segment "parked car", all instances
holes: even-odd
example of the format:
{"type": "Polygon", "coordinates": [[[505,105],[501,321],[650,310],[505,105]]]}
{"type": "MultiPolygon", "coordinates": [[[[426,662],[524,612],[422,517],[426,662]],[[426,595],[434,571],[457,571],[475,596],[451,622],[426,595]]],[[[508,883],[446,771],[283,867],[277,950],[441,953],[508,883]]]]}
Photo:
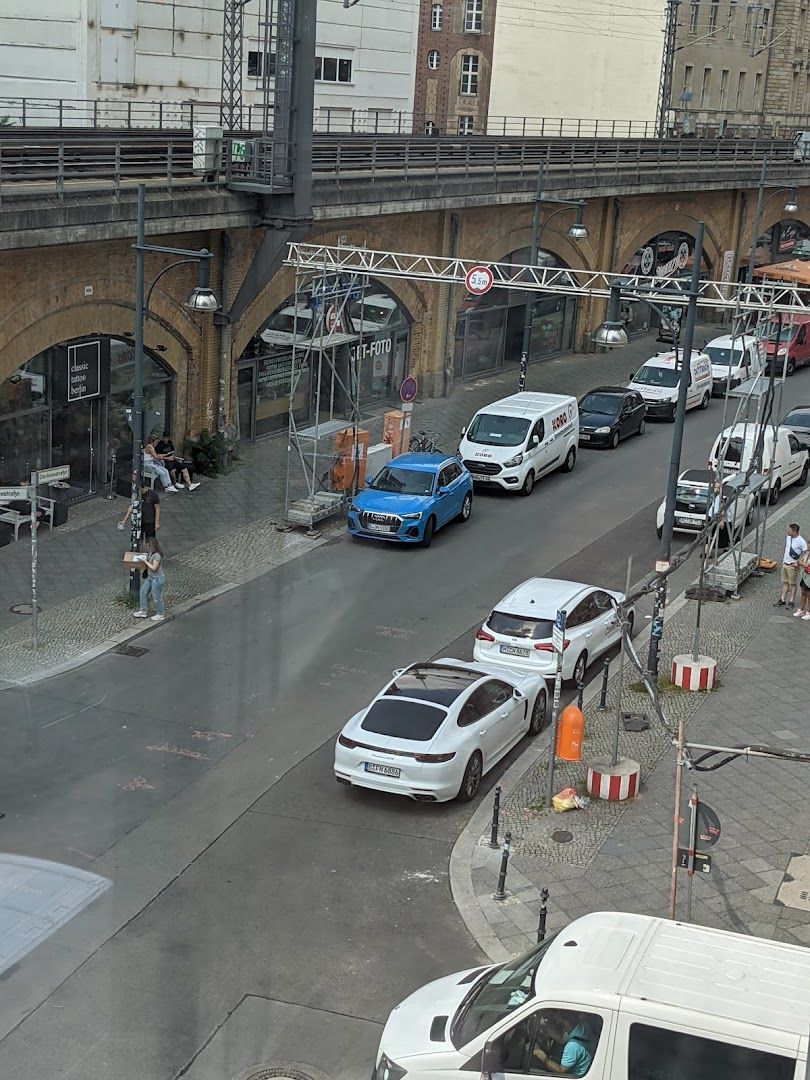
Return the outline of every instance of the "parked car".
{"type": "Polygon", "coordinates": [[[643,435],[646,427],[646,404],[639,393],[622,387],[602,386],[591,391],[579,400],[580,428],[579,444],[615,449],[621,439],[634,435],[643,435]]]}
{"type": "MultiPolygon", "coordinates": [[[[577,582],[537,577],[527,580],[507,594],[496,606],[476,633],[473,657],[479,663],[499,663],[521,671],[533,671],[552,677],[556,670],[556,658],[552,641],[552,632],[558,610],[565,610],[567,614],[564,642],[562,677],[575,682],[583,681],[588,663],[618,643],[621,637],[621,625],[615,604],[624,600],[623,593],[577,582]]],[[[632,628],[634,613],[631,609],[628,616],[632,628]]]]}
{"type": "MultiPolygon", "coordinates": [[[[674,518],[674,531],[693,534],[701,532],[706,525],[709,513],[715,506],[715,482],[713,473],[707,470],[691,469],[683,471],[678,479],[674,518]]],[[[743,491],[734,499],[736,477],[724,482],[723,493],[727,507],[725,514],[729,537],[735,540],[750,521],[755,498],[749,491],[743,491]]],[[[664,499],[657,510],[656,529],[658,537],[662,536],[666,504],[664,499]]]]}
{"type": "Polygon", "coordinates": [[[514,672],[497,665],[481,665],[447,658],[413,665],[399,671],[368,706],[351,718],[342,730],[335,745],[334,772],[338,782],[407,796],[418,801],[469,801],[475,796],[482,777],[525,735],[536,735],[542,730],[547,716],[548,694],[543,675],[514,672]]]}
{"type": "Polygon", "coordinates": [[[727,388],[733,389],[749,379],[753,379],[764,370],[766,359],[766,352],[764,343],[754,336],[748,335],[733,337],[725,335],[713,339],[705,345],[703,351],[710,359],[712,372],[713,392],[714,396],[725,396],[727,388]]]}
{"type": "MultiPolygon", "coordinates": [[[[762,434],[762,453],[761,468],[768,481],[762,489],[763,498],[768,498],[771,504],[776,504],[783,490],[795,482],[800,488],[806,484],[808,476],[808,449],[800,444],[795,434],[787,429],[767,427],[762,434]]],[[[759,425],[739,423],[719,433],[710,453],[709,467],[715,471],[719,466],[725,475],[747,471],[752,461],[760,433],[759,425]]]]}
{"type": "Polygon", "coordinates": [[[773,321],[766,342],[766,370],[770,371],[771,364],[776,363],[776,373],[778,377],[793,375],[796,369],[810,364],[810,315],[796,315],[791,321],[780,325],[778,321],[773,321]]]}
{"type": "Polygon", "coordinates": [[[465,522],[470,518],[473,502],[473,486],[470,474],[457,458],[442,453],[407,453],[392,459],[350,503],[347,524],[349,533],[355,537],[415,544],[429,547],[435,531],[454,520],[465,522]]]}
{"type": "MultiPolygon", "coordinates": [[[[684,357],[679,353],[677,366],[674,351],[659,354],[651,358],[634,374],[630,375],[631,381],[628,388],[639,393],[647,405],[647,417],[674,421],[677,403],[680,366],[684,357]]],[[[693,350],[690,361],[689,382],[686,405],[687,410],[696,407],[704,409],[709,405],[713,389],[711,363],[707,354],[693,350]]]]}
{"type": "Polygon", "coordinates": [[[801,446],[810,448],[810,405],[806,406],[795,406],[781,423],[780,427],[792,432],[801,446]]]}

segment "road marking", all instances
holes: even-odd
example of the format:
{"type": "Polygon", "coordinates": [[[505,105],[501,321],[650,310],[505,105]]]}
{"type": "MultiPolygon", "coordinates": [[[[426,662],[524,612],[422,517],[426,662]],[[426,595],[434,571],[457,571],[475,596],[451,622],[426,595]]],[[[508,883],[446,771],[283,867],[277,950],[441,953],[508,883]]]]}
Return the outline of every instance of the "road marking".
{"type": "Polygon", "coordinates": [[[132,779],[132,780],[121,786],[124,791],[131,791],[145,789],[154,790],[155,786],[148,782],[146,778],[140,776],[132,779]]]}
{"type": "Polygon", "coordinates": [[[417,631],[393,626],[377,626],[374,631],[378,636],[382,636],[399,639],[406,639],[415,635],[417,631]]]}
{"type": "Polygon", "coordinates": [[[74,716],[80,715],[85,712],[97,707],[105,701],[107,695],[106,691],[99,700],[83,707],[72,711],[46,724],[42,725],[42,729],[46,729],[74,716]]]}
{"type": "Polygon", "coordinates": [[[232,733],[219,732],[215,731],[197,730],[192,731],[192,738],[208,742],[212,742],[216,738],[229,739],[233,737],[232,733]]]}
{"type": "Polygon", "coordinates": [[[166,743],[158,745],[151,745],[147,746],[147,750],[152,751],[163,752],[187,758],[198,760],[208,760],[208,755],[200,751],[194,751],[176,747],[172,747],[166,743]]]}

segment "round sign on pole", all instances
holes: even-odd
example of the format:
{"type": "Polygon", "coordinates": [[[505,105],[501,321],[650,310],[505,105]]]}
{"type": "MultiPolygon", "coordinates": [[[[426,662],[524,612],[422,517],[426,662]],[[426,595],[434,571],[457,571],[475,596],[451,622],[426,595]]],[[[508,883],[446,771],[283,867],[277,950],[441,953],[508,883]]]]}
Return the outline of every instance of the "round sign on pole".
{"type": "Polygon", "coordinates": [[[494,278],[492,271],[487,266],[474,266],[465,274],[465,285],[468,292],[474,295],[482,295],[488,292],[493,286],[494,278]]]}
{"type": "Polygon", "coordinates": [[[326,318],[326,327],[328,332],[342,332],[341,318],[336,307],[332,304],[327,311],[326,318]]]}
{"type": "Polygon", "coordinates": [[[418,390],[418,383],[416,378],[412,376],[408,376],[402,382],[400,388],[400,398],[403,403],[410,403],[416,398],[418,390]]]}

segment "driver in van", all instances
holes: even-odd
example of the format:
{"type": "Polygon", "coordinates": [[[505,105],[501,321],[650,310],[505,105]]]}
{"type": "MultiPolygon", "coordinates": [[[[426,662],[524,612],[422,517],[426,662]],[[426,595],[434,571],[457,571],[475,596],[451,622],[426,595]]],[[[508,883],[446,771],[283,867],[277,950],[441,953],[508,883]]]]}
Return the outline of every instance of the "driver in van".
{"type": "Polygon", "coordinates": [[[540,1036],[547,1035],[555,1045],[555,1049],[562,1048],[558,1061],[538,1045],[534,1045],[533,1056],[550,1072],[566,1076],[579,1078],[586,1075],[592,1064],[596,1048],[597,1040],[589,1025],[588,1018],[582,1014],[571,1011],[559,1011],[544,1015],[541,1020],[540,1036]]]}

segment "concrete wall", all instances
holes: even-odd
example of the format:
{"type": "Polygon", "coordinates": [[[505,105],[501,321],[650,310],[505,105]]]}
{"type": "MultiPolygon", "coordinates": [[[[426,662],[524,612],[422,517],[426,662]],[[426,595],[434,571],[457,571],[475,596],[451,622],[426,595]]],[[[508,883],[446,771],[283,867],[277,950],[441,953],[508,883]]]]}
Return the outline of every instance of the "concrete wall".
{"type": "Polygon", "coordinates": [[[659,0],[637,0],[633,6],[621,0],[611,0],[589,5],[586,14],[574,3],[569,5],[550,0],[530,6],[523,0],[498,0],[489,105],[490,115],[654,120],[663,47],[664,4],[659,0]]]}

